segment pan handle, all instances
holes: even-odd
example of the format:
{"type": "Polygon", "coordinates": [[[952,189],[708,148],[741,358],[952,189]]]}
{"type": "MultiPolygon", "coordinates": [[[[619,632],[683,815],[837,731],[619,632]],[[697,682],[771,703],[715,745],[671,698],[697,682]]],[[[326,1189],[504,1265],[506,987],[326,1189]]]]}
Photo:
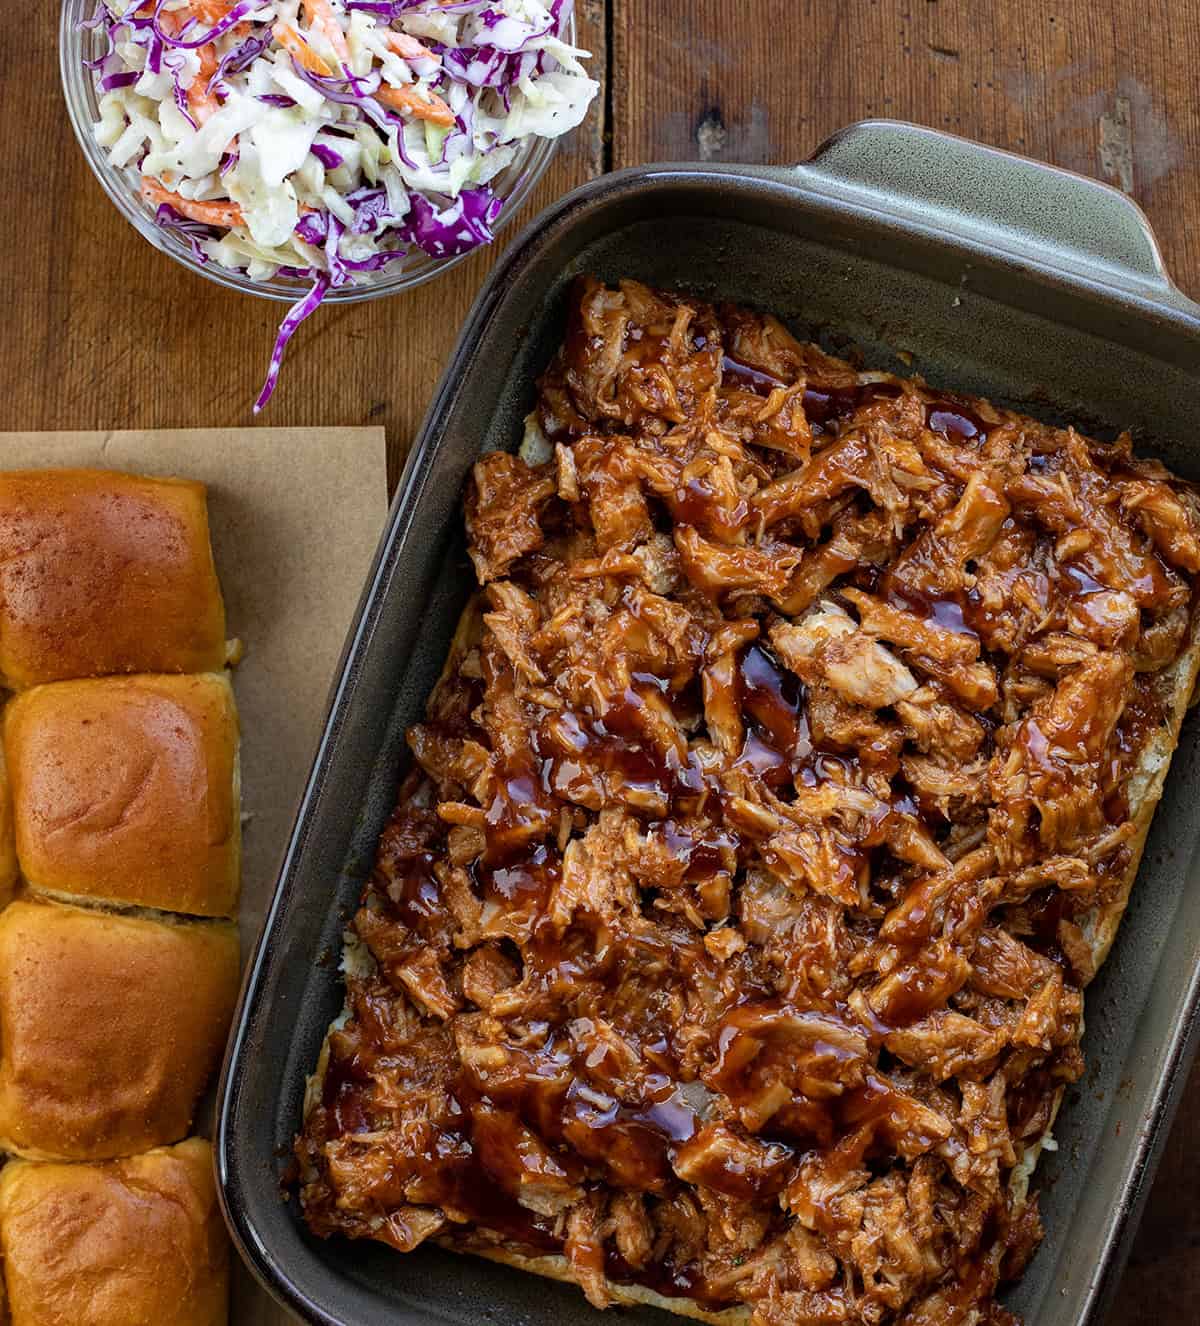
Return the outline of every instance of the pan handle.
{"type": "Polygon", "coordinates": [[[1196,314],[1200,309],[1174,286],[1166,270],[1156,238],[1144,213],[1127,195],[1098,181],[953,135],[904,122],[873,119],[852,124],[825,142],[810,160],[787,173],[802,178],[808,187],[852,194],[864,205],[877,201],[882,212],[900,213],[914,225],[941,230],[1014,258],[1046,265],[1140,292],[1196,314]]]}

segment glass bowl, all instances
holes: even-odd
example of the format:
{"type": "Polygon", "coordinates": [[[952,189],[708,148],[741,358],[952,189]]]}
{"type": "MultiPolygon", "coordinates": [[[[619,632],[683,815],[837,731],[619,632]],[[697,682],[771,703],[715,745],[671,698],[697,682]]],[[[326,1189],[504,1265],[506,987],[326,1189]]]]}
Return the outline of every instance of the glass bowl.
{"type": "MultiPolygon", "coordinates": [[[[99,33],[81,28],[81,23],[95,14],[97,0],[63,0],[60,23],[60,72],[72,126],[85,157],[100,184],[123,216],[150,244],[192,271],[231,289],[291,303],[311,287],[311,282],[279,275],[264,281],[213,262],[198,262],[185,239],[156,225],[153,212],[140,196],[141,176],[135,167],[115,168],[91,132],[99,117],[99,101],[92,72],[83,63],[100,52],[102,39],[99,33]]],[[[323,303],[353,302],[382,297],[424,284],[473,254],[468,253],[446,258],[433,258],[415,250],[410,260],[359,278],[361,283],[327,290],[323,303]]],[[[512,163],[491,182],[496,196],[504,199],[505,205],[492,228],[496,235],[509,223],[546,170],[559,140],[529,139],[512,163]]],[[[566,40],[575,41],[575,21],[572,15],[566,40]]]]}

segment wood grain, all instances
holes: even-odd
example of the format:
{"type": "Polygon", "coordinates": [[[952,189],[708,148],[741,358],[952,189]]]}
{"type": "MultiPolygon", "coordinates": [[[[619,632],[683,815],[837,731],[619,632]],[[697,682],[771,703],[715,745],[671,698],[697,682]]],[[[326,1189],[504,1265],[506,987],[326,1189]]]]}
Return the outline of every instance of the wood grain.
{"type": "Polygon", "coordinates": [[[1200,126],[1192,52],[1200,41],[1200,6],[1167,0],[1129,6],[1120,0],[994,0],[986,5],[965,0],[756,0],[733,15],[727,0],[654,0],[652,20],[645,2],[618,0],[613,10],[614,165],[623,166],[655,160],[720,160],[777,164],[805,159],[830,133],[855,120],[876,116],[913,120],[1126,185],[1151,216],[1177,283],[1200,295],[1200,232],[1193,220],[1200,189],[1200,126]]]}
{"type": "MultiPolygon", "coordinates": [[[[57,79],[57,4],[46,1],[29,7],[25,22],[0,24],[0,124],[0,154],[8,237],[0,270],[0,309],[3,313],[0,383],[6,398],[6,427],[16,430],[247,426],[285,305],[225,290],[167,259],[144,242],[106,199],[73,140],[57,79]]],[[[386,426],[393,483],[472,300],[503,244],[478,254],[435,282],[394,298],[321,309],[298,333],[288,351],[280,388],[258,422],[268,425],[380,424],[386,426]]],[[[585,126],[565,143],[508,237],[550,200],[603,170],[603,96],[585,126]]],[[[579,6],[579,43],[597,53],[596,68],[605,69],[603,0],[584,0],[579,6]]]]}

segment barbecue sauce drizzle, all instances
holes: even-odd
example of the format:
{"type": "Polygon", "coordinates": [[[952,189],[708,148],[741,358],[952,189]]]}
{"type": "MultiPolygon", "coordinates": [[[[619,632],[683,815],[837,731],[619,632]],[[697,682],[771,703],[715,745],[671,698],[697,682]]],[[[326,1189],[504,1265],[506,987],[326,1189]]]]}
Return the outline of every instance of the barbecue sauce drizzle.
{"type": "MultiPolygon", "coordinates": [[[[892,1080],[870,1066],[892,1034],[944,1006],[953,972],[920,942],[899,947],[885,1016],[869,1002],[832,999],[818,1012],[795,1007],[776,988],[776,974],[741,954],[739,994],[726,1012],[700,1098],[681,1073],[673,1026],[648,1023],[619,1029],[643,1067],[637,1093],[593,1051],[583,1063],[561,1024],[529,1028],[527,1045],[502,1048],[520,1088],[486,1090],[463,1069],[449,1084],[449,1114],[424,1131],[428,1150],[410,1158],[423,1177],[421,1201],[454,1213],[447,1237],[471,1247],[480,1230],[539,1253],[563,1250],[563,1220],[523,1205],[515,1195],[549,1155],[562,1183],[584,1190],[608,1182],[664,1202],[681,1187],[675,1171],[682,1154],[722,1118],[739,1132],[738,1111],[750,1107],[774,1051],[771,1027],[820,1017],[862,1041],[863,1052],[815,1037],[815,1061],[849,1073],[850,1086],[822,1098],[796,1090],[788,1107],[751,1139],[763,1158],[757,1169],[718,1159],[702,1172],[707,1185],[733,1202],[769,1203],[772,1227],[783,1226],[778,1197],[804,1159],[822,1152],[831,1185],[865,1160],[836,1144],[862,1134],[868,1154],[887,1155],[889,1121],[905,1104],[892,1080]],[[522,1172],[522,1140],[527,1130],[541,1142],[522,1172]]],[[[636,672],[622,698],[600,714],[571,708],[531,730],[527,748],[509,758],[483,818],[484,851],[469,867],[470,882],[485,906],[530,916],[523,971],[543,983],[613,993],[623,978],[623,949],[604,950],[594,933],[552,925],[547,909],[564,867],[551,827],[573,804],[573,779],[606,778],[612,788],[661,801],[666,812],[644,815],[645,830],[679,863],[681,889],[725,876],[739,888],[752,842],[729,817],[729,792],[692,752],[680,759],[647,738],[642,712],[648,697],[679,703],[665,679],[636,672]]],[[[785,799],[796,789],[859,785],[870,767],[862,751],[822,748],[813,740],[806,687],[776,656],[764,635],[737,650],[734,683],[745,738],[730,763],[785,799]]],[[[367,1137],[389,1120],[376,1085],[388,1053],[359,1034],[344,1054],[336,1037],[322,1088],[326,1139],[367,1137]]],[[[386,886],[385,912],[415,937],[454,929],[436,867],[446,854],[445,835],[425,833],[429,841],[386,886]]],[[[1103,780],[1104,816],[1115,826],[1129,815],[1124,789],[1138,753],[1165,720],[1155,689],[1144,674],[1133,687],[1111,742],[1103,780]]],[[[980,643],[995,625],[974,592],[923,594],[867,566],[870,586],[892,605],[974,643],[985,662],[996,657],[980,643]]],[[[816,446],[848,432],[863,409],[900,400],[906,387],[887,382],[825,387],[809,382],[802,406],[816,446]]],[[[634,1266],[611,1244],[603,1252],[607,1278],[718,1306],[738,1300],[735,1292],[711,1288],[698,1264],[665,1259],[634,1266]]],[[[1077,913],[1071,893],[1046,888],[1022,906],[1028,944],[1071,973],[1058,942],[1061,923],[1077,913]]],[[[964,401],[926,396],[925,427],[956,446],[981,447],[995,426],[964,401]]],[[[658,956],[663,968],[718,981],[724,964],[682,923],[658,956]]],[[[1007,1106],[1015,1127],[1043,1115],[1060,1078],[1052,1060],[1024,1078],[1007,1106]]],[[[726,353],[719,359],[722,391],[768,398],[789,382],[726,353]]],[[[948,832],[946,817],[926,815],[900,779],[887,813],[917,822],[935,840],[948,832]]],[[[675,519],[702,528],[711,493],[696,482],[679,497],[675,519]]],[[[1060,607],[1106,588],[1078,567],[1057,583],[1060,607]]],[[[628,353],[647,372],[668,352],[666,333],[641,336],[628,353]]],[[[882,841],[867,838],[852,865],[866,879],[888,855],[882,841]]],[[[985,758],[993,753],[999,717],[983,713],[985,758]]],[[[568,440],[584,431],[579,418],[562,422],[555,435],[568,440]]],[[[1154,584],[1171,582],[1173,573],[1151,554],[1154,584]]],[[[905,1144],[935,1149],[943,1138],[917,1135],[905,1144]]],[[[585,353],[574,322],[568,352],[585,353]]]]}

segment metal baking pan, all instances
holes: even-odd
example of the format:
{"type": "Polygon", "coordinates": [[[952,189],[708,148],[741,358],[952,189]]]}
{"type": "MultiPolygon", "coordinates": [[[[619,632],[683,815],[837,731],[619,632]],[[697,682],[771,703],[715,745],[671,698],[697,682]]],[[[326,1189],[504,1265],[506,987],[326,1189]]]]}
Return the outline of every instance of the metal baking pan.
{"type": "MultiPolygon", "coordinates": [[[[562,335],[567,285],[578,271],[640,280],[770,309],[837,350],[857,345],[870,366],[920,372],[935,384],[983,394],[1050,420],[1081,419],[1102,435],[1130,426],[1143,450],[1200,480],[1195,421],[1200,392],[1200,311],[1170,283],[1145,218],[1125,196],[1092,181],[926,129],[885,121],[851,126],[800,167],[777,169],[679,165],[640,168],[599,179],[553,205],[511,246],[479,296],[409,459],[332,695],[329,716],[248,978],[223,1077],[217,1145],[220,1191],[235,1237],[250,1265],[275,1296],[308,1321],[340,1326],[412,1323],[590,1323],[596,1318],[577,1289],[431,1248],[403,1257],[377,1244],[312,1240],[280,1192],[307,1075],[343,998],[336,970],[341,930],[356,901],[405,761],[403,729],[420,715],[472,582],[461,530],[460,499],[467,472],[482,451],[515,445],[539,373],[562,335]]],[[[1076,1326],[1096,1320],[1121,1264],[1195,1043],[1200,992],[1200,888],[1195,887],[1200,801],[1195,795],[1200,723],[1188,720],[1114,954],[1087,995],[1087,1075],[1068,1096],[1056,1132],[1060,1149],[1039,1171],[1047,1240],[1008,1305],[1039,1326],[1076,1326]]],[[[623,1320],[667,1320],[650,1308],[622,1314],[623,1320]]]]}

